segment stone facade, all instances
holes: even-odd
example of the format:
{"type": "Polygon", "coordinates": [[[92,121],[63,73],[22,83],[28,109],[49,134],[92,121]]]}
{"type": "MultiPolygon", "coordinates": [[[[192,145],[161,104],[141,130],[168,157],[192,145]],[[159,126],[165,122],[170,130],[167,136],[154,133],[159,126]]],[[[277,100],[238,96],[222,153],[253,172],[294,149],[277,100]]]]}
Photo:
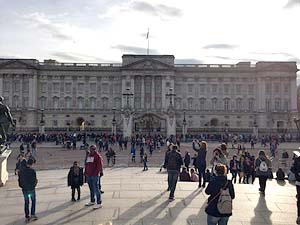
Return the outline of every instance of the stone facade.
{"type": "Polygon", "coordinates": [[[123,55],[121,64],[111,64],[59,63],[54,60],[46,60],[42,62],[32,59],[0,59],[0,95],[4,96],[6,104],[10,106],[12,113],[17,120],[17,127],[20,131],[31,130],[38,130],[43,113],[46,131],[79,129],[79,125],[85,120],[86,130],[111,131],[114,115],[118,132],[122,132],[126,126],[127,136],[134,132],[173,134],[182,132],[184,110],[187,127],[187,132],[223,132],[227,130],[231,132],[245,132],[252,133],[257,128],[260,134],[278,131],[285,132],[295,129],[292,118],[297,115],[297,94],[296,77],[297,67],[295,62],[258,62],[254,65],[249,62],[222,65],[216,64],[174,64],[174,55],[123,55]]]}

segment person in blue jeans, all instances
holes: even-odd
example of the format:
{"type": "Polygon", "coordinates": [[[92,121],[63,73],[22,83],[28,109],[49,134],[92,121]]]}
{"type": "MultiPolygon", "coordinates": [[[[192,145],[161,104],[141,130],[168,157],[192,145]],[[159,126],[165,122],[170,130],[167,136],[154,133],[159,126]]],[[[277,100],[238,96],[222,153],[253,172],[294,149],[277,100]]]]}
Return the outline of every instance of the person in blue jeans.
{"type": "Polygon", "coordinates": [[[182,156],[181,156],[180,152],[177,151],[177,147],[176,145],[172,145],[171,150],[166,154],[165,161],[164,165],[166,165],[168,173],[168,190],[170,190],[169,200],[172,201],[174,200],[174,195],[181,167],[183,164],[182,156]]]}
{"type": "Polygon", "coordinates": [[[93,209],[97,209],[102,207],[101,193],[99,189],[99,176],[102,177],[103,175],[103,160],[100,154],[96,151],[96,146],[91,144],[89,153],[87,155],[85,165],[85,172],[86,178],[90,191],[90,202],[86,203],[85,206],[89,206],[94,205],[93,209]],[[95,202],[95,194],[96,196],[97,202],[95,202]]]}
{"type": "Polygon", "coordinates": [[[222,214],[218,211],[217,204],[218,202],[221,189],[225,189],[229,188],[229,192],[232,200],[233,198],[234,200],[235,196],[234,188],[232,182],[233,181],[227,180],[227,167],[224,165],[219,163],[215,166],[215,170],[216,176],[213,176],[206,189],[205,188],[205,192],[208,196],[209,195],[207,207],[206,207],[205,211],[207,214],[207,225],[227,225],[229,218],[232,214],[233,213],[227,214],[222,214]]]}
{"type": "Polygon", "coordinates": [[[20,171],[19,176],[19,185],[22,189],[25,205],[24,204],[25,218],[25,222],[27,223],[31,221],[32,220],[36,220],[38,219],[35,212],[36,212],[36,195],[35,188],[37,184],[37,180],[36,173],[34,169],[31,168],[34,163],[33,159],[29,159],[26,164],[26,168],[20,171]],[[30,213],[29,209],[30,199],[31,201],[31,211],[30,213]]]}

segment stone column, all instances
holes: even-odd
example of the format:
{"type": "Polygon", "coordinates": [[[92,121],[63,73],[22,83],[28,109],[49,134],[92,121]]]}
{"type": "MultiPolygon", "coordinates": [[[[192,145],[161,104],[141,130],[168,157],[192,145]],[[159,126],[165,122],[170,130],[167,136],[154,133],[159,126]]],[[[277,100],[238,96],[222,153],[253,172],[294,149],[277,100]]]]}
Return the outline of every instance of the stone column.
{"type": "Polygon", "coordinates": [[[144,76],[142,76],[141,79],[141,109],[144,109],[145,107],[144,99],[145,97],[145,90],[144,83],[145,79],[144,81],[144,76]]]}
{"type": "Polygon", "coordinates": [[[31,78],[30,76],[29,83],[29,108],[33,108],[33,109],[37,108],[37,75],[35,74],[34,76],[33,74],[31,78]]]}
{"type": "Polygon", "coordinates": [[[266,105],[265,88],[265,79],[259,78],[258,81],[258,92],[257,90],[258,96],[257,95],[258,101],[258,111],[261,112],[265,112],[266,110],[266,105]]]}
{"type": "Polygon", "coordinates": [[[297,112],[297,90],[296,79],[292,78],[290,82],[290,89],[291,87],[290,96],[290,102],[291,108],[290,108],[292,112],[297,112]]]}
{"type": "Polygon", "coordinates": [[[155,79],[154,81],[155,77],[153,75],[152,77],[152,85],[151,89],[152,87],[151,94],[151,108],[154,109],[155,109],[155,79]]]}
{"type": "Polygon", "coordinates": [[[165,87],[166,81],[163,77],[162,80],[162,93],[161,91],[162,95],[161,98],[162,96],[162,109],[165,110],[167,109],[166,104],[166,88],[165,87]]]}
{"type": "Polygon", "coordinates": [[[121,105],[123,109],[126,105],[126,99],[122,94],[125,93],[126,89],[126,79],[124,76],[122,79],[122,84],[121,91],[122,89],[121,93],[122,98],[121,99],[121,105]]]}

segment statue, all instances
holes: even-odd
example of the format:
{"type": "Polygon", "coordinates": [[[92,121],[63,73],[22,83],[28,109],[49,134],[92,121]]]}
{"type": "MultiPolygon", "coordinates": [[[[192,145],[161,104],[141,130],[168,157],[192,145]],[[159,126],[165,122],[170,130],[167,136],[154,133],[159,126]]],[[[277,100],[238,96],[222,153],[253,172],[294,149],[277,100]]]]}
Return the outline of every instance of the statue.
{"type": "Polygon", "coordinates": [[[16,126],[16,122],[14,121],[10,112],[10,110],[8,106],[3,104],[4,97],[0,96],[0,145],[4,144],[7,139],[7,134],[10,124],[14,127],[16,126]]]}

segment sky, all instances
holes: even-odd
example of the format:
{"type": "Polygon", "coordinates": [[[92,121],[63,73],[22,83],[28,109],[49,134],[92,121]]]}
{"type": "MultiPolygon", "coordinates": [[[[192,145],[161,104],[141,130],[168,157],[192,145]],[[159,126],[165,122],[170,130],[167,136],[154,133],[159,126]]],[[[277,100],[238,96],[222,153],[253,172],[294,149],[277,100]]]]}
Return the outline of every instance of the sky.
{"type": "Polygon", "coordinates": [[[33,58],[42,61],[46,59],[54,59],[60,62],[121,62],[122,54],[146,54],[148,42],[146,35],[149,27],[149,38],[150,54],[164,54],[175,55],[176,63],[227,64],[233,64],[243,61],[250,61],[254,63],[258,61],[296,61],[300,69],[300,0],[158,0],[25,0],[0,0],[0,58],[33,58]]]}

